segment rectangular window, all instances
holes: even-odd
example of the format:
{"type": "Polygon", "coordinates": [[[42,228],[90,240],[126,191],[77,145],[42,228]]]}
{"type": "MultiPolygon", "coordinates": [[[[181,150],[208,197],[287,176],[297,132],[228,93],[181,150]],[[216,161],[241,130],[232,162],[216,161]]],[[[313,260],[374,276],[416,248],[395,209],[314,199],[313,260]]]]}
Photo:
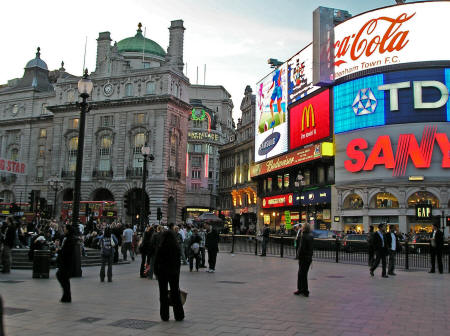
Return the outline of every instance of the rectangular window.
{"type": "Polygon", "coordinates": [[[44,172],[43,167],[37,167],[36,180],[39,181],[43,181],[44,176],[44,172]]]}
{"type": "Polygon", "coordinates": [[[41,115],[46,115],[47,113],[47,105],[48,107],[47,103],[43,103],[42,106],[41,111],[41,115]]]}
{"type": "Polygon", "coordinates": [[[208,178],[211,179],[213,178],[213,173],[214,172],[210,171],[208,173],[208,178]]]}
{"type": "Polygon", "coordinates": [[[208,187],[209,191],[213,191],[213,184],[208,184],[208,187]]]}
{"type": "Polygon", "coordinates": [[[46,138],[47,136],[47,132],[46,128],[41,128],[40,131],[40,138],[46,138]]]}
{"type": "Polygon", "coordinates": [[[310,185],[311,183],[311,175],[310,170],[305,170],[303,176],[304,174],[304,185],[310,185]]]}
{"type": "Polygon", "coordinates": [[[332,165],[328,167],[327,172],[327,182],[330,183],[334,183],[335,177],[335,170],[333,165],[332,165]]]}
{"type": "Polygon", "coordinates": [[[194,120],[193,123],[193,128],[200,128],[200,130],[203,126],[203,121],[199,120],[194,120]]]}
{"type": "Polygon", "coordinates": [[[156,86],[154,82],[147,82],[146,89],[146,94],[155,94],[155,90],[156,86]]]}
{"type": "Polygon", "coordinates": [[[191,188],[192,190],[196,190],[200,189],[200,184],[198,183],[191,183],[191,188]]]}
{"type": "Polygon", "coordinates": [[[284,174],[284,188],[289,188],[289,174],[284,174]]]}
{"type": "Polygon", "coordinates": [[[192,170],[192,179],[200,179],[201,174],[201,170],[194,169],[196,170],[192,170]]]}
{"type": "Polygon", "coordinates": [[[268,178],[267,181],[267,189],[269,192],[272,191],[272,178],[268,178]]]}
{"type": "Polygon", "coordinates": [[[136,114],[135,115],[135,123],[138,124],[144,124],[145,122],[145,113],[138,113],[136,114]]]}
{"type": "Polygon", "coordinates": [[[193,156],[191,159],[191,166],[194,167],[201,167],[202,165],[202,157],[198,156],[193,156]]]}
{"type": "Polygon", "coordinates": [[[317,181],[320,185],[321,184],[325,183],[325,170],[323,166],[319,166],[317,170],[317,181]]]}
{"type": "Polygon", "coordinates": [[[266,192],[267,188],[267,181],[265,178],[263,181],[263,191],[266,192]]]}
{"type": "Polygon", "coordinates": [[[101,116],[100,121],[100,125],[103,127],[109,127],[114,126],[114,120],[113,116],[101,116]]]}
{"type": "Polygon", "coordinates": [[[278,175],[277,178],[277,184],[278,190],[281,190],[283,185],[283,177],[282,175],[278,175]]]}
{"type": "Polygon", "coordinates": [[[79,118],[75,118],[70,120],[69,127],[72,129],[78,129],[79,127],[79,118]]]}
{"type": "Polygon", "coordinates": [[[202,145],[200,144],[195,144],[194,147],[194,152],[199,153],[203,152],[202,151],[202,145]]]}
{"type": "Polygon", "coordinates": [[[144,69],[146,69],[150,68],[150,63],[148,62],[144,62],[143,65],[144,65],[144,69]]]}
{"type": "Polygon", "coordinates": [[[45,146],[41,145],[40,147],[39,145],[39,156],[40,158],[44,158],[45,154],[45,146]]]}

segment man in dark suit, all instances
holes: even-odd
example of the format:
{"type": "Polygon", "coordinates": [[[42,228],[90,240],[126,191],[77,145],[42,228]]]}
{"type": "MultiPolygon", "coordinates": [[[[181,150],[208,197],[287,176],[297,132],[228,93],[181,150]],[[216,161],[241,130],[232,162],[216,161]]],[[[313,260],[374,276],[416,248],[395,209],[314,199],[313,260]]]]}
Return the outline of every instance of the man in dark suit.
{"type": "Polygon", "coordinates": [[[401,247],[400,242],[398,236],[395,231],[395,226],[391,224],[389,232],[385,234],[385,238],[387,249],[387,255],[389,256],[388,269],[388,274],[394,276],[396,275],[394,271],[395,267],[396,252],[401,251],[401,247]]]}
{"type": "Polygon", "coordinates": [[[311,233],[310,225],[306,222],[303,226],[302,231],[299,235],[297,239],[297,254],[299,262],[299,266],[297,284],[297,291],[294,292],[295,295],[302,295],[308,298],[309,293],[307,277],[310,266],[312,262],[313,250],[313,237],[311,233]]]}
{"type": "Polygon", "coordinates": [[[443,233],[439,228],[439,224],[434,222],[433,227],[433,231],[431,234],[430,238],[430,243],[431,265],[432,265],[431,269],[428,273],[435,273],[435,262],[437,258],[439,273],[443,273],[442,253],[444,242],[443,233]]]}
{"type": "Polygon", "coordinates": [[[205,247],[207,248],[208,252],[208,258],[209,268],[207,272],[210,273],[214,273],[215,269],[217,254],[219,250],[218,243],[219,245],[219,235],[216,229],[211,226],[212,225],[207,224],[206,227],[207,232],[206,237],[205,247]]]}
{"type": "Polygon", "coordinates": [[[370,269],[370,274],[373,278],[374,274],[374,270],[378,267],[381,259],[382,265],[382,278],[389,278],[386,274],[386,255],[387,247],[386,240],[384,235],[385,231],[384,223],[378,225],[379,230],[374,234],[373,241],[374,248],[376,255],[376,257],[370,269]]]}

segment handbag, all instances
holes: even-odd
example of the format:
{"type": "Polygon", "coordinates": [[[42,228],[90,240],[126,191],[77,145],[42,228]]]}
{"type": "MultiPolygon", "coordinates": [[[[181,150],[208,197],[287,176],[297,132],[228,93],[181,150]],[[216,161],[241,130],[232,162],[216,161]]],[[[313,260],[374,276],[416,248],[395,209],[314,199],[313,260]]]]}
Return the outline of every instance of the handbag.
{"type": "MultiPolygon", "coordinates": [[[[184,305],[186,301],[188,293],[187,292],[180,289],[179,288],[180,296],[180,297],[182,305],[184,305]]],[[[173,301],[171,297],[171,292],[169,289],[168,294],[168,296],[169,306],[173,306],[173,301]]]]}

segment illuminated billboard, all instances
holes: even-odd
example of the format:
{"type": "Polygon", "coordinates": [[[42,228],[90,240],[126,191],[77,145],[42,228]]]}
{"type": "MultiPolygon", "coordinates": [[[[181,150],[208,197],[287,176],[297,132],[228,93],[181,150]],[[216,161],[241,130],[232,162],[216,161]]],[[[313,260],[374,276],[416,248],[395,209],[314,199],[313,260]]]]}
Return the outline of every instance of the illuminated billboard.
{"type": "Polygon", "coordinates": [[[287,107],[287,64],[286,62],[257,84],[257,97],[255,123],[255,162],[261,161],[286,152],[288,148],[287,131],[288,120],[287,107]]]}
{"type": "Polygon", "coordinates": [[[448,30],[448,19],[450,15],[450,1],[432,1],[426,2],[410,3],[378,9],[358,15],[341,23],[334,28],[334,80],[352,74],[384,66],[395,65],[416,62],[449,60],[450,46],[441,35],[448,30]]]}
{"type": "Polygon", "coordinates": [[[450,85],[450,69],[438,68],[424,69],[391,72],[383,74],[364,77],[335,86],[333,90],[334,94],[334,130],[336,134],[362,128],[393,124],[425,122],[435,122],[450,121],[450,108],[448,102],[448,96],[450,85]]]}
{"type": "Polygon", "coordinates": [[[330,136],[330,95],[328,89],[290,108],[289,113],[290,123],[289,127],[290,133],[290,148],[291,150],[317,141],[329,136],[330,136]]]}
{"type": "Polygon", "coordinates": [[[291,58],[287,63],[288,73],[288,103],[289,105],[302,98],[314,91],[320,88],[312,84],[312,69],[313,65],[312,58],[312,43],[304,49],[291,58]]]}

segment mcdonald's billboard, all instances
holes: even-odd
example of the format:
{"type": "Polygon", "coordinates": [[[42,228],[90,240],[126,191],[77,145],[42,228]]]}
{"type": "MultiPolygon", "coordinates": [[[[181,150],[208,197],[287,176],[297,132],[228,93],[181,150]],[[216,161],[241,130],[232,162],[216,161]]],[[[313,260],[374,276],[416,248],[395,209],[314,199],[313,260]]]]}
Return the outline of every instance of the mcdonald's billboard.
{"type": "Polygon", "coordinates": [[[290,150],[318,141],[329,136],[330,136],[330,94],[328,89],[290,108],[289,113],[290,127],[289,125],[290,135],[290,150]]]}

